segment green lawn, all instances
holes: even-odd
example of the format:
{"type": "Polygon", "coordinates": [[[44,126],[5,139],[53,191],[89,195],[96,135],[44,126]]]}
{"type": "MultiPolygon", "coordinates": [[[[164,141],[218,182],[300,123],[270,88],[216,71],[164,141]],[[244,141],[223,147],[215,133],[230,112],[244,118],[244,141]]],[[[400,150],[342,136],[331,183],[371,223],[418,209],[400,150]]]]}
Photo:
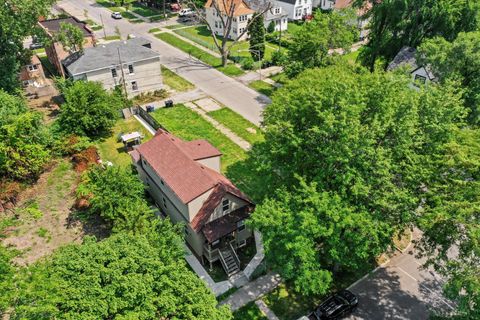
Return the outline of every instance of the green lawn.
{"type": "Polygon", "coordinates": [[[267,305],[277,316],[281,320],[288,320],[297,319],[311,311],[321,300],[321,298],[315,298],[303,296],[295,293],[293,289],[281,283],[275,290],[263,297],[263,300],[267,305]]]}
{"type": "Polygon", "coordinates": [[[222,108],[222,109],[206,113],[210,116],[231,130],[237,135],[247,141],[251,144],[258,142],[263,141],[263,135],[260,129],[249,121],[240,115],[228,108],[222,108]]]}
{"type": "Polygon", "coordinates": [[[283,73],[278,73],[278,74],[271,76],[270,79],[274,80],[274,81],[283,85],[285,85],[288,81],[289,80],[287,76],[283,73]]]}
{"type": "Polygon", "coordinates": [[[184,27],[186,26],[182,24],[173,24],[175,25],[171,25],[164,27],[171,30],[172,30],[184,27]]]}
{"type": "Polygon", "coordinates": [[[153,28],[148,31],[150,33],[156,33],[161,31],[161,29],[156,27],[157,28],[153,28]]]}
{"type": "MultiPolygon", "coordinates": [[[[174,30],[174,32],[191,40],[205,47],[214,51],[218,51],[210,32],[206,26],[196,26],[192,27],[174,30]]],[[[234,57],[241,58],[251,57],[249,50],[249,45],[248,41],[240,41],[231,48],[231,57],[236,58],[234,57]]],[[[269,59],[272,53],[279,48],[277,45],[270,43],[266,43],[265,59],[269,59]]]]}
{"type": "Polygon", "coordinates": [[[229,76],[237,76],[243,74],[244,72],[234,64],[230,64],[225,67],[221,66],[221,59],[212,55],[189,43],[169,33],[159,33],[154,36],[185,52],[220,71],[229,76]]]}
{"type": "Polygon", "coordinates": [[[111,36],[107,36],[103,38],[104,40],[108,41],[117,40],[121,40],[121,37],[117,35],[109,35],[111,36]]]}
{"type": "Polygon", "coordinates": [[[223,153],[221,160],[223,173],[232,164],[245,158],[245,152],[237,145],[210,124],[194,111],[180,104],[170,108],[161,108],[152,113],[152,116],[163,126],[175,135],[187,141],[198,139],[206,139],[223,153]]]}
{"type": "Polygon", "coordinates": [[[91,26],[91,28],[93,31],[97,31],[102,29],[103,27],[99,25],[95,25],[91,26]]]}
{"type": "Polygon", "coordinates": [[[269,97],[271,97],[276,89],[274,86],[264,81],[260,80],[256,80],[249,83],[249,87],[269,97]]]}
{"type": "Polygon", "coordinates": [[[162,12],[159,11],[153,8],[148,7],[140,4],[138,3],[133,3],[131,10],[132,11],[135,13],[144,17],[149,17],[161,14],[162,12]]]}
{"type": "Polygon", "coordinates": [[[235,312],[233,314],[234,316],[234,320],[265,320],[269,319],[265,316],[263,314],[258,307],[254,302],[251,302],[239,309],[235,312]]]}
{"type": "Polygon", "coordinates": [[[195,86],[191,83],[185,79],[163,66],[161,68],[163,78],[163,82],[167,85],[172,89],[178,92],[182,92],[191,90],[195,88],[195,86]]]}
{"type": "Polygon", "coordinates": [[[121,11],[121,13],[122,17],[130,20],[130,19],[134,20],[132,19],[137,19],[137,17],[130,12],[125,11],[121,11]]]}
{"type": "Polygon", "coordinates": [[[126,153],[123,147],[123,143],[118,141],[118,138],[121,133],[127,133],[135,131],[142,133],[145,137],[142,142],[148,141],[153,136],[134,118],[132,117],[128,119],[120,119],[116,124],[112,130],[111,136],[98,143],[97,146],[100,156],[103,161],[109,161],[116,165],[121,166],[127,166],[131,164],[131,159],[128,153],[126,153]]]}

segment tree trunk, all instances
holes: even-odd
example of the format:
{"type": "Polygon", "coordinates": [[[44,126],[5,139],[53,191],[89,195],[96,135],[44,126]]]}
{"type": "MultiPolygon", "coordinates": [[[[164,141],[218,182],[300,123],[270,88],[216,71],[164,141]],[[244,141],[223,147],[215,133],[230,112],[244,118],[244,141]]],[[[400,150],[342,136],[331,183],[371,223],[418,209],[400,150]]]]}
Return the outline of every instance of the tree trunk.
{"type": "Polygon", "coordinates": [[[223,49],[222,52],[221,57],[222,55],[222,66],[225,67],[227,65],[228,61],[228,54],[229,54],[228,50],[223,49]]]}

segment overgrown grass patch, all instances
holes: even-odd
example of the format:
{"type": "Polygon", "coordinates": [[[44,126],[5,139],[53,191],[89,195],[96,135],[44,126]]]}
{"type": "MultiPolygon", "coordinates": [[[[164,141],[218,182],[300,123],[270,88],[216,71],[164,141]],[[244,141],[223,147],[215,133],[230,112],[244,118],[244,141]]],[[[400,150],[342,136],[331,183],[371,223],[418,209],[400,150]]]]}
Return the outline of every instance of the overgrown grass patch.
{"type": "Polygon", "coordinates": [[[289,80],[285,73],[282,72],[272,76],[269,78],[280,84],[285,85],[289,80]]]}
{"type": "Polygon", "coordinates": [[[122,17],[130,20],[131,19],[137,19],[137,17],[130,12],[124,11],[119,12],[121,13],[122,17]]]}
{"type": "Polygon", "coordinates": [[[235,320],[266,320],[268,319],[261,311],[255,303],[256,302],[250,302],[244,306],[233,313],[234,319],[235,320]]]}
{"type": "Polygon", "coordinates": [[[161,12],[153,8],[145,6],[135,2],[136,3],[133,3],[131,10],[132,11],[135,13],[144,17],[149,17],[161,14],[161,12]]]}
{"type": "Polygon", "coordinates": [[[121,40],[121,37],[118,35],[109,35],[111,36],[107,36],[103,38],[104,40],[109,41],[117,40],[121,40]]]}
{"type": "Polygon", "coordinates": [[[132,118],[118,120],[112,131],[111,136],[97,143],[97,147],[101,158],[104,161],[109,161],[118,166],[129,166],[131,163],[131,158],[124,148],[124,146],[118,137],[123,133],[127,133],[136,131],[144,135],[143,142],[148,141],[152,136],[135,118],[131,117],[132,118]]]}
{"type": "Polygon", "coordinates": [[[90,27],[92,28],[91,29],[94,31],[98,31],[102,29],[103,29],[103,27],[99,25],[94,25],[90,27]]]}
{"type": "Polygon", "coordinates": [[[256,80],[249,83],[249,87],[269,97],[271,97],[276,89],[274,86],[262,80],[256,80]]]}
{"type": "Polygon", "coordinates": [[[232,110],[225,107],[215,111],[208,112],[207,114],[231,130],[237,135],[251,144],[258,142],[265,140],[264,139],[263,135],[259,127],[258,127],[237,113],[232,110]]]}
{"type": "Polygon", "coordinates": [[[222,66],[221,58],[216,57],[197,47],[169,33],[160,33],[155,35],[158,38],[198,59],[203,62],[213,67],[227,75],[232,76],[237,76],[245,73],[239,68],[233,64],[230,64],[225,67],[222,66]]]}
{"type": "Polygon", "coordinates": [[[164,84],[168,85],[170,88],[178,92],[182,92],[191,90],[195,88],[195,86],[191,83],[185,79],[164,66],[161,66],[161,68],[163,79],[164,84]]]}
{"type": "Polygon", "coordinates": [[[161,29],[157,27],[151,29],[147,32],[152,33],[156,33],[161,31],[161,29]]]}
{"type": "Polygon", "coordinates": [[[237,145],[194,111],[179,103],[172,108],[161,108],[152,113],[152,116],[163,126],[173,134],[185,140],[189,141],[199,139],[205,139],[222,152],[221,162],[222,166],[222,171],[225,172],[228,167],[236,162],[244,159],[246,155],[244,151],[237,145]]]}
{"type": "Polygon", "coordinates": [[[173,24],[175,25],[171,25],[164,27],[171,30],[172,30],[184,27],[186,27],[185,25],[181,24],[173,24]]]}
{"type": "Polygon", "coordinates": [[[60,76],[56,68],[51,63],[46,55],[39,55],[39,58],[43,67],[47,72],[50,76],[56,77],[60,76]]]}

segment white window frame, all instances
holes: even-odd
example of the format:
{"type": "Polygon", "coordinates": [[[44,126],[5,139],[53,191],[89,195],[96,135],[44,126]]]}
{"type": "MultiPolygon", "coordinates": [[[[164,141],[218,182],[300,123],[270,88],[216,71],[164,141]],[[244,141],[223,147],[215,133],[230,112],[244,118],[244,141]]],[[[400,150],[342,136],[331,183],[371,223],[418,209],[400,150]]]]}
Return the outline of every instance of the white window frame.
{"type": "Polygon", "coordinates": [[[237,222],[237,232],[243,232],[241,231],[245,230],[246,226],[245,225],[245,220],[241,220],[237,222]]]}
{"type": "Polygon", "coordinates": [[[137,91],[139,90],[138,83],[137,81],[131,81],[131,85],[132,91],[137,91]]]}
{"type": "Polygon", "coordinates": [[[118,74],[116,68],[111,68],[111,73],[113,78],[117,78],[118,76],[118,74]]]}
{"type": "Polygon", "coordinates": [[[222,202],[222,211],[224,214],[228,211],[230,210],[230,200],[228,199],[223,199],[222,202]]]}
{"type": "Polygon", "coordinates": [[[129,74],[133,74],[131,75],[135,74],[134,68],[133,64],[128,64],[128,66],[129,74]]]}
{"type": "Polygon", "coordinates": [[[237,243],[238,248],[240,248],[246,246],[246,241],[245,239],[240,241],[237,243]]]}
{"type": "Polygon", "coordinates": [[[30,71],[34,71],[38,70],[38,69],[37,65],[33,64],[31,64],[27,66],[28,70],[30,71]]]}

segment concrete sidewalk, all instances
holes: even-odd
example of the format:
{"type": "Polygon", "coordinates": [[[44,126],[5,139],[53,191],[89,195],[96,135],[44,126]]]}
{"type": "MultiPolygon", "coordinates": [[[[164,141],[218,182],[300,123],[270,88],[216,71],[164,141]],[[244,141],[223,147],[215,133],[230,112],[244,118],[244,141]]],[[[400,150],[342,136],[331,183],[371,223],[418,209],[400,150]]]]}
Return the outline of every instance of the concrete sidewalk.
{"type": "Polygon", "coordinates": [[[235,292],[226,299],[220,302],[220,306],[226,304],[230,305],[232,311],[237,310],[250,302],[254,301],[273,290],[281,283],[281,279],[280,275],[272,272],[268,273],[268,274],[258,278],[252,282],[247,284],[235,292]]]}

